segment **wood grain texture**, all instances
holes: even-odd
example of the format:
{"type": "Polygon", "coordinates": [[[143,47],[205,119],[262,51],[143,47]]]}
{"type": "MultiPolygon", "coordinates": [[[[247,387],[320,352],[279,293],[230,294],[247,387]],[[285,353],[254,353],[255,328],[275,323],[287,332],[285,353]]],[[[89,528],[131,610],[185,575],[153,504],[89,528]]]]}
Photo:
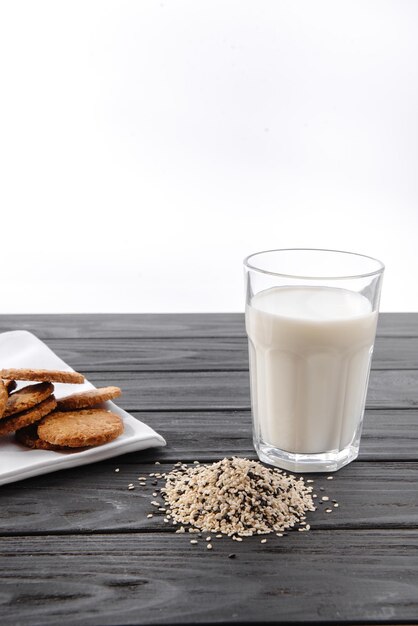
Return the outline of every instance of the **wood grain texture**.
{"type": "Polygon", "coordinates": [[[203,371],[248,370],[248,353],[247,340],[243,337],[232,338],[194,337],[196,338],[166,339],[147,339],[143,338],[121,339],[50,339],[46,340],[47,345],[63,359],[75,368],[86,373],[90,371],[203,371]]]}
{"type": "Polygon", "coordinates": [[[298,623],[304,617],[305,623],[405,623],[415,623],[418,612],[418,532],[414,530],[329,531],[324,530],[290,534],[283,538],[273,537],[263,546],[257,536],[238,544],[226,539],[213,541],[214,549],[209,552],[202,544],[190,545],[188,536],[157,533],[84,536],[82,542],[78,536],[0,538],[1,600],[2,626],[67,624],[85,626],[130,624],[259,623],[298,623]],[[237,555],[235,559],[227,558],[231,551],[237,555]]]}
{"type": "MultiPolygon", "coordinates": [[[[252,436],[252,423],[250,411],[233,411],[225,411],[143,412],[133,412],[132,414],[149,425],[163,435],[168,443],[167,447],[160,449],[158,456],[173,462],[179,459],[217,459],[235,454],[246,455],[253,453],[252,436]]],[[[418,410],[367,410],[365,416],[359,458],[361,460],[418,460],[418,410]]]]}
{"type": "Polygon", "coordinates": [[[191,313],[187,314],[99,314],[2,315],[0,319],[0,332],[24,329],[35,333],[39,338],[136,338],[199,337],[232,337],[245,335],[244,322],[244,315],[240,313],[214,313],[208,314],[191,313]]]}
{"type": "MultiPolygon", "coordinates": [[[[193,338],[150,339],[146,338],[88,339],[47,339],[46,342],[49,347],[74,368],[84,372],[96,371],[203,371],[248,370],[248,356],[247,339],[243,337],[222,338],[206,337],[191,337],[193,338]]],[[[418,369],[418,338],[395,338],[377,337],[372,364],[372,369],[418,369]]]]}
{"type": "Polygon", "coordinates": [[[372,369],[418,369],[418,338],[410,337],[390,337],[378,336],[375,343],[372,364],[372,369]]]}
{"type": "MultiPolygon", "coordinates": [[[[215,337],[245,337],[244,313],[212,313],[208,314],[196,313],[174,313],[172,314],[55,314],[32,315],[24,314],[0,315],[0,332],[25,329],[35,333],[41,338],[120,338],[215,337]]],[[[378,334],[382,336],[399,337],[418,337],[418,313],[381,313],[379,317],[378,334]]]]}
{"type": "MultiPolygon", "coordinates": [[[[160,455],[161,465],[143,463],[142,453],[133,453],[129,464],[125,464],[123,458],[92,465],[87,468],[74,468],[30,479],[15,485],[2,486],[2,506],[0,512],[0,531],[2,535],[9,534],[96,532],[113,531],[160,531],[173,532],[174,528],[164,521],[164,514],[151,504],[152,500],[163,502],[160,497],[153,497],[153,491],[164,486],[164,480],[158,480],[157,486],[151,483],[156,480],[148,475],[158,470],[162,473],[172,470],[173,464],[164,463],[164,456],[160,455]],[[138,476],[148,476],[145,488],[139,485],[138,476]],[[127,488],[132,483],[137,486],[132,491],[127,488]],[[147,518],[148,513],[154,513],[154,518],[147,518]],[[113,471],[118,467],[120,472],[113,471]]],[[[337,472],[331,482],[323,475],[313,475],[314,489],[317,496],[318,510],[307,516],[312,528],[352,529],[371,528],[416,528],[418,516],[418,462],[361,463],[357,461],[337,472]],[[324,511],[329,504],[321,501],[323,494],[338,501],[340,507],[329,514],[324,511]]],[[[252,451],[247,457],[256,458],[252,451]]]]}
{"type": "Polygon", "coordinates": [[[1,626],[65,624],[85,626],[134,624],[297,623],[416,623],[418,612],[418,314],[387,314],[380,316],[359,459],[336,473],[330,482],[325,476],[313,475],[315,493],[337,500],[340,506],[327,515],[324,503],[310,516],[311,532],[291,532],[284,538],[270,536],[264,545],[257,536],[238,544],[225,538],[213,541],[214,549],[208,552],[202,539],[192,547],[189,534],[180,535],[150,503],[162,482],[141,487],[137,477],[171,469],[176,460],[210,462],[233,454],[255,458],[251,437],[247,348],[243,314],[101,315],[0,316],[0,331],[25,328],[45,340],[51,348],[98,386],[116,384],[124,390],[118,404],[159,431],[168,440],[168,447],[137,452],[91,465],[45,475],[1,487],[0,528],[0,618],[1,626]],[[236,559],[226,558],[234,551],[236,559]],[[129,482],[137,486],[128,491],[129,482]]]}
{"type": "MultiPolygon", "coordinates": [[[[202,410],[250,409],[249,376],[247,371],[167,372],[89,372],[88,379],[96,386],[116,385],[122,388],[123,394],[117,403],[128,411],[143,410],[202,410]]],[[[367,400],[367,408],[380,409],[389,409],[414,408],[418,406],[418,370],[379,370],[371,372],[367,400]]]]}

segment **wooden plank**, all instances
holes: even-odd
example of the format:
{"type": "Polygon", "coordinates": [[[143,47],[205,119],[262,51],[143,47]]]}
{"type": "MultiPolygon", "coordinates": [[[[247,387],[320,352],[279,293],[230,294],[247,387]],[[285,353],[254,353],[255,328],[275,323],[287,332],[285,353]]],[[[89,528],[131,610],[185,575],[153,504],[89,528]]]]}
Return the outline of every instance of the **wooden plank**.
{"type": "MultiPolygon", "coordinates": [[[[140,338],[128,339],[122,338],[110,339],[47,339],[46,342],[49,347],[74,368],[84,372],[95,371],[197,371],[248,370],[248,354],[247,339],[243,337],[229,338],[196,337],[192,338],[150,339],[140,338]]],[[[418,369],[418,338],[393,338],[377,337],[372,364],[372,369],[418,369]]]]}
{"type": "Polygon", "coordinates": [[[402,337],[400,336],[411,337],[418,337],[418,312],[384,312],[379,314],[379,319],[377,333],[381,336],[402,337]]]}
{"type": "Polygon", "coordinates": [[[418,460],[418,410],[407,409],[409,410],[366,410],[361,441],[359,459],[364,460],[418,460]]]}
{"type": "MultiPolygon", "coordinates": [[[[96,386],[116,384],[122,388],[123,394],[119,401],[120,406],[129,411],[136,410],[199,410],[250,409],[250,404],[248,372],[242,371],[214,372],[89,372],[88,379],[96,386]]],[[[367,408],[380,409],[391,409],[414,408],[418,406],[418,370],[378,370],[371,372],[367,402],[367,408]]]]}
{"type": "Polygon", "coordinates": [[[372,369],[418,369],[418,338],[412,337],[390,337],[378,336],[375,343],[372,364],[372,369]]]}
{"type": "MultiPolygon", "coordinates": [[[[225,456],[253,454],[251,412],[247,411],[232,411],[204,412],[198,411],[176,412],[133,412],[134,416],[148,424],[164,436],[168,444],[156,457],[175,462],[180,459],[195,459],[200,460],[219,459],[225,456]]],[[[364,460],[418,460],[418,410],[366,410],[359,459],[364,460]]]]}
{"type": "Polygon", "coordinates": [[[204,314],[200,313],[178,314],[86,314],[0,315],[0,332],[24,329],[34,333],[41,338],[135,338],[152,337],[156,338],[177,337],[222,337],[245,336],[244,317],[242,313],[216,313],[204,314]]]}
{"type": "MultiPolygon", "coordinates": [[[[164,485],[163,478],[153,485],[156,479],[148,475],[157,471],[163,473],[173,468],[173,463],[165,463],[162,452],[160,465],[144,462],[144,453],[132,453],[127,464],[122,457],[116,460],[61,471],[1,487],[2,505],[0,515],[0,534],[63,533],[81,532],[158,531],[174,532],[175,527],[164,521],[164,514],[150,503],[154,500],[164,502],[151,494],[164,485]],[[147,477],[145,488],[139,485],[138,475],[147,477]],[[136,485],[135,489],[128,490],[129,483],[136,485]],[[151,512],[154,518],[146,518],[151,512]]],[[[308,514],[308,521],[313,529],[330,528],[336,529],[385,528],[416,528],[418,516],[418,462],[392,462],[380,463],[356,461],[335,473],[332,481],[327,480],[326,475],[310,475],[317,497],[318,511],[308,514]],[[339,508],[332,508],[332,514],[324,512],[329,504],[320,500],[325,495],[339,503],[339,508]]],[[[256,458],[254,452],[247,457],[256,458]]]]}
{"type": "Polygon", "coordinates": [[[191,546],[187,535],[145,534],[11,538],[0,539],[2,626],[14,626],[18,624],[45,625],[61,623],[68,625],[171,624],[336,623],[415,623],[418,612],[418,531],[373,530],[369,531],[320,531],[290,534],[283,538],[273,537],[262,545],[258,536],[239,543],[225,539],[215,540],[213,551],[207,551],[203,545],[191,546]],[[235,553],[237,558],[229,559],[229,553],[235,553]]]}
{"type": "Polygon", "coordinates": [[[181,371],[248,370],[248,350],[246,338],[203,338],[164,339],[59,339],[51,339],[45,340],[49,347],[74,368],[84,372],[95,371],[181,371]]]}
{"type": "Polygon", "coordinates": [[[249,388],[248,373],[232,371],[228,372],[89,372],[88,379],[96,386],[104,386],[113,384],[121,387],[123,394],[117,401],[121,407],[129,411],[136,410],[163,410],[232,409],[249,409],[249,388]]]}
{"type": "MultiPolygon", "coordinates": [[[[129,338],[204,337],[245,337],[244,313],[173,313],[171,314],[46,314],[40,315],[16,314],[0,315],[0,332],[24,329],[31,331],[41,338],[129,338]]],[[[381,313],[379,317],[378,334],[382,336],[403,337],[418,337],[418,313],[388,313],[381,313]]]]}
{"type": "Polygon", "coordinates": [[[369,408],[413,408],[418,406],[418,370],[381,370],[379,371],[372,371],[370,375],[366,406],[369,408]]]}

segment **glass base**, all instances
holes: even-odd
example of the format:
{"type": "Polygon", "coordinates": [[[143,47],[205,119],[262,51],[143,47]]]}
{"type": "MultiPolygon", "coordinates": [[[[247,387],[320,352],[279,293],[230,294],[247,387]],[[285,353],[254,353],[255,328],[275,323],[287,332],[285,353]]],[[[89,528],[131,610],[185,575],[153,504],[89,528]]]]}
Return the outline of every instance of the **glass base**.
{"type": "Polygon", "coordinates": [[[293,454],[279,449],[261,441],[254,443],[257,454],[261,461],[279,468],[294,472],[306,473],[315,472],[335,472],[358,457],[359,446],[351,445],[341,451],[337,450],[316,454],[293,454]]]}

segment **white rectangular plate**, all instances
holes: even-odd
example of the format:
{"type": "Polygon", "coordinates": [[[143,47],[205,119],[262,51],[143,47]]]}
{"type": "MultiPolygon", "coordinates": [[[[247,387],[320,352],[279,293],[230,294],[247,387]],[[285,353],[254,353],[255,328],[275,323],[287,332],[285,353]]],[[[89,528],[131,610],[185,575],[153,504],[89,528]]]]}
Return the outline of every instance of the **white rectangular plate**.
{"type": "MultiPolygon", "coordinates": [[[[61,452],[28,449],[15,441],[14,436],[0,437],[0,485],[67,468],[92,463],[137,450],[166,445],[164,438],[144,423],[138,420],[112,402],[108,401],[102,405],[118,414],[124,421],[124,433],[114,441],[104,445],[77,452],[61,452]]],[[[36,336],[26,331],[12,331],[0,334],[0,368],[31,368],[54,369],[74,371],[36,336]]],[[[55,397],[60,398],[75,392],[95,388],[87,379],[83,385],[74,385],[55,383],[55,397]]],[[[20,387],[30,383],[19,383],[20,387]]]]}

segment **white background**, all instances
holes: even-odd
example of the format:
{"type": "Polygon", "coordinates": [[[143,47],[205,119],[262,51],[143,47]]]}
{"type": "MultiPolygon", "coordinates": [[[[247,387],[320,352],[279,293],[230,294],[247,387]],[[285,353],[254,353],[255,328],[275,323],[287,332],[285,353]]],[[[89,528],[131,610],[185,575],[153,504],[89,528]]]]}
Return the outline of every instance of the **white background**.
{"type": "Polygon", "coordinates": [[[190,0],[40,1],[0,0],[0,121],[1,283],[0,312],[52,312],[243,311],[242,258],[251,252],[278,247],[327,247],[366,253],[384,260],[386,267],[381,310],[418,310],[418,3],[413,0],[344,1],[190,0]]]}

